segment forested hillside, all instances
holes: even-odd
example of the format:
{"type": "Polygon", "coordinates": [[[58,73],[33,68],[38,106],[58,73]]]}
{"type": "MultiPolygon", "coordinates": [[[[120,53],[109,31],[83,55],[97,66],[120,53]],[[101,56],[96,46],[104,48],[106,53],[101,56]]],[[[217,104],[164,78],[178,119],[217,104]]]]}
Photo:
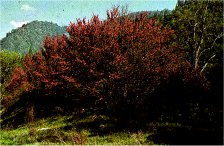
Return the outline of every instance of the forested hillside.
{"type": "Polygon", "coordinates": [[[147,17],[150,18],[154,18],[160,21],[163,19],[165,18],[163,17],[168,17],[166,16],[172,13],[172,11],[171,10],[165,9],[161,11],[156,10],[158,11],[144,11],[136,12],[128,13],[128,17],[132,18],[136,18],[139,14],[143,13],[147,13],[147,17]]]}
{"type": "Polygon", "coordinates": [[[61,35],[65,33],[66,33],[66,27],[61,27],[51,22],[41,21],[32,21],[31,23],[25,24],[21,27],[16,29],[14,29],[10,32],[6,34],[6,37],[5,37],[0,41],[1,49],[13,51],[24,54],[28,53],[29,51],[36,52],[41,47],[43,47],[43,39],[47,36],[52,36],[61,35]]]}
{"type": "MultiPolygon", "coordinates": [[[[147,12],[134,13],[127,15],[117,8],[107,11],[107,20],[101,20],[96,14],[88,21],[84,18],[70,24],[66,30],[68,34],[59,36],[48,36],[43,41],[43,48],[33,54],[29,53],[21,57],[16,54],[11,55],[12,60],[5,57],[5,69],[10,65],[10,70],[4,71],[5,75],[4,89],[1,95],[1,124],[3,128],[2,135],[2,144],[139,144],[160,144],[183,145],[198,144],[202,145],[223,144],[223,17],[223,1],[198,1],[194,0],[186,1],[180,0],[173,11],[165,10],[161,13],[155,13],[151,15],[147,12]]],[[[7,52],[3,52],[2,56],[11,56],[7,52]]]]}

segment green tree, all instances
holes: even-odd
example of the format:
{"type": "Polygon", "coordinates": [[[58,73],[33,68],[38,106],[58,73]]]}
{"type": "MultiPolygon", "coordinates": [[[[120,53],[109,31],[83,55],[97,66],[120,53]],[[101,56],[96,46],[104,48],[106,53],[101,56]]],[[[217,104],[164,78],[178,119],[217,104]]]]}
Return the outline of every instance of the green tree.
{"type": "Polygon", "coordinates": [[[182,48],[186,51],[188,58],[192,65],[196,69],[200,69],[201,72],[204,72],[207,68],[212,66],[216,64],[222,64],[223,36],[223,1],[196,1],[191,0],[191,1],[179,1],[173,15],[173,25],[171,25],[176,31],[177,40],[182,48]]]}
{"type": "Polygon", "coordinates": [[[198,102],[193,100],[192,104],[198,103],[200,108],[198,113],[202,113],[207,110],[206,115],[201,114],[197,115],[202,123],[210,120],[205,120],[206,117],[210,117],[211,121],[216,124],[212,126],[222,127],[223,107],[223,42],[223,1],[219,0],[214,1],[210,0],[201,1],[191,0],[186,1],[178,1],[177,7],[172,15],[172,19],[173,25],[169,25],[176,31],[175,35],[178,46],[183,49],[185,53],[187,58],[191,63],[192,68],[200,72],[200,74],[205,75],[207,82],[209,86],[208,91],[198,102]]]}
{"type": "Polygon", "coordinates": [[[21,62],[22,56],[18,53],[10,51],[2,50],[0,52],[0,76],[1,74],[0,79],[0,91],[1,93],[4,92],[4,88],[5,84],[10,77],[12,72],[16,67],[21,65],[21,62]]]}

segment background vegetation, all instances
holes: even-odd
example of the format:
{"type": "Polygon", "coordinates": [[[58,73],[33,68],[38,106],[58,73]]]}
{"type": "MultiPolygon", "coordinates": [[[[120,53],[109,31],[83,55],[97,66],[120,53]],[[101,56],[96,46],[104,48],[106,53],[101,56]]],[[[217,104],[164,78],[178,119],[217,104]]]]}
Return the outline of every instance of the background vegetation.
{"type": "Polygon", "coordinates": [[[8,80],[10,79],[12,72],[16,67],[21,66],[22,66],[22,55],[21,55],[18,53],[10,51],[5,50],[1,50],[0,53],[0,63],[1,63],[0,67],[1,79],[0,77],[1,81],[0,87],[1,93],[1,97],[4,92],[4,88],[8,80]]]}

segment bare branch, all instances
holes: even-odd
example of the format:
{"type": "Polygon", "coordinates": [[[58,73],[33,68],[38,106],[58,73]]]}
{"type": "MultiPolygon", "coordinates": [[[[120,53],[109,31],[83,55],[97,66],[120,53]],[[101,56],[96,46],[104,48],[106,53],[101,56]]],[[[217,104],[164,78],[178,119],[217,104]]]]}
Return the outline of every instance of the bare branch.
{"type": "Polygon", "coordinates": [[[214,40],[211,47],[203,50],[203,51],[200,52],[199,56],[200,58],[203,53],[212,49],[216,43],[216,41],[220,38],[224,36],[223,34],[219,34],[214,40]]]}
{"type": "Polygon", "coordinates": [[[210,61],[217,55],[214,54],[203,67],[201,71],[201,74],[203,72],[208,65],[209,64],[209,60],[210,61]]]}

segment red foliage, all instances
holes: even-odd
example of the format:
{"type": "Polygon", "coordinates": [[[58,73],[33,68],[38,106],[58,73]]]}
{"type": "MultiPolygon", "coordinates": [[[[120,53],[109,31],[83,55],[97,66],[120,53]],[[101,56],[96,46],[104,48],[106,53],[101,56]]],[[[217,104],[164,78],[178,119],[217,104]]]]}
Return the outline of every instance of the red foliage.
{"type": "MultiPolygon", "coordinates": [[[[84,96],[88,93],[98,97],[101,101],[107,98],[111,98],[115,96],[121,98],[120,96],[126,96],[126,92],[136,92],[141,89],[141,93],[150,92],[160,84],[161,79],[166,79],[177,71],[179,67],[185,64],[180,55],[177,54],[177,48],[171,43],[170,36],[175,32],[167,28],[163,28],[155,19],[148,19],[146,14],[142,14],[135,19],[128,18],[127,16],[119,16],[117,8],[112,11],[108,12],[108,17],[106,21],[99,20],[98,16],[95,16],[89,21],[77,19],[77,23],[71,23],[67,29],[69,36],[64,35],[60,37],[47,37],[44,42],[44,49],[32,56],[27,56],[24,62],[24,69],[23,75],[27,78],[24,81],[28,82],[36,88],[41,88],[44,83],[46,92],[51,90],[54,92],[61,89],[67,93],[78,91],[84,96]]],[[[15,84],[20,84],[23,79],[15,70],[9,88],[15,84]],[[21,81],[16,81],[18,76],[21,81]]]]}
{"type": "Polygon", "coordinates": [[[13,72],[12,76],[9,82],[10,83],[6,88],[6,90],[14,90],[20,86],[22,84],[27,81],[27,79],[26,74],[22,68],[18,67],[13,71],[13,72]]]}

